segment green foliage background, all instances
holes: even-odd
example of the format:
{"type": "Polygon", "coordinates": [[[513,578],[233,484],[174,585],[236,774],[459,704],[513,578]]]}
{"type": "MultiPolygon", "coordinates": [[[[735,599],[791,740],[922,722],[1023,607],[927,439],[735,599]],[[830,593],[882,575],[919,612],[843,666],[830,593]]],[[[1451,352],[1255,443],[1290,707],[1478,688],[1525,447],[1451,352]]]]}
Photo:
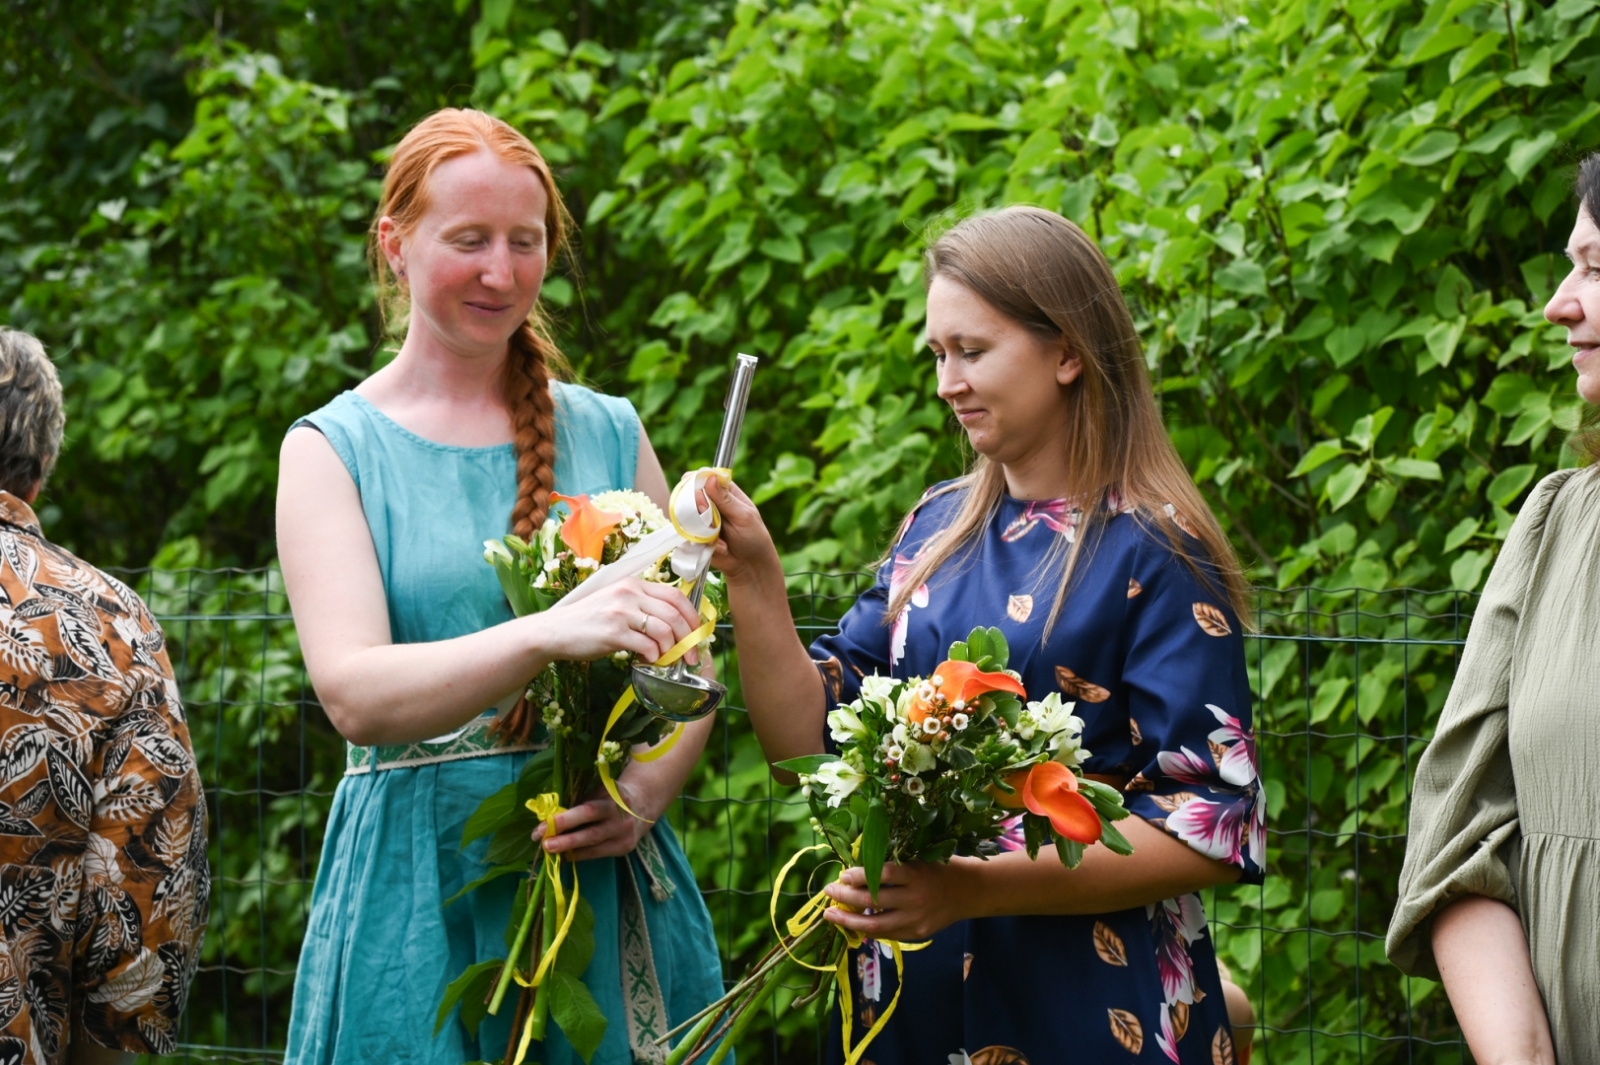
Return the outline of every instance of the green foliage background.
{"type": "MultiPolygon", "coordinates": [[[[1021,201],[1059,209],[1094,234],[1114,264],[1136,316],[1173,436],[1258,581],[1271,587],[1476,589],[1528,486],[1565,460],[1561,445],[1580,417],[1561,333],[1538,315],[1563,268],[1557,253],[1571,220],[1570,164],[1600,136],[1600,11],[1592,0],[1293,0],[1227,3],[1066,0],[735,2],[265,0],[239,8],[175,0],[89,6],[7,0],[0,38],[0,319],[44,337],[61,368],[69,402],[68,444],[40,512],[54,537],[100,563],[179,565],[268,562],[276,448],[286,427],[385,359],[360,254],[385,151],[413,120],[444,103],[483,105],[525,129],[549,155],[583,231],[578,256],[545,286],[583,377],[634,399],[670,471],[710,458],[726,371],[735,349],[763,355],[740,470],[780,534],[791,568],[850,570],[870,561],[925,484],[959,471],[963,457],[919,343],[923,307],[918,254],[929,234],[970,211],[1021,201]]],[[[1449,672],[1418,688],[1399,649],[1273,668],[1314,727],[1403,737],[1336,755],[1380,785],[1357,797],[1373,831],[1403,831],[1407,734],[1426,730],[1411,694],[1436,713],[1449,672]]],[[[1273,807],[1354,829],[1327,772],[1274,767],[1273,807]]],[[[1330,921],[1342,907],[1310,873],[1262,911],[1286,926],[1315,891],[1330,921]]],[[[751,789],[766,788],[746,738],[739,754],[751,789]]],[[[750,859],[755,822],[728,845],[750,859]]],[[[1246,976],[1272,962],[1233,955],[1246,976]]],[[[1263,660],[1258,695],[1275,698],[1263,660]]]]}

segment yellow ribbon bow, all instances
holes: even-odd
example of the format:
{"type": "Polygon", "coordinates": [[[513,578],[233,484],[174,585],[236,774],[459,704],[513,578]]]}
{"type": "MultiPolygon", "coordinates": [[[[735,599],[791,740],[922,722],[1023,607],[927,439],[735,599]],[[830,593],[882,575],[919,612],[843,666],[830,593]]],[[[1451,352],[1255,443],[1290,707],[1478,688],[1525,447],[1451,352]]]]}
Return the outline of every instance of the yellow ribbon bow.
{"type": "MultiPolygon", "coordinates": [[[[545,878],[545,885],[555,898],[555,912],[561,916],[557,932],[542,957],[531,979],[525,979],[513,968],[513,977],[522,987],[537,987],[543,982],[554,963],[573,923],[578,908],[579,886],[576,863],[573,867],[573,883],[570,901],[566,893],[561,872],[563,862],[561,854],[545,851],[540,866],[540,875],[545,878]]],[[[552,839],[559,833],[553,820],[566,810],[555,792],[546,792],[526,801],[526,805],[545,825],[545,840],[552,839]]],[[[534,1010],[529,1010],[512,1065],[522,1065],[531,1039],[536,1018],[534,1010]]],[[[534,892],[530,887],[529,906],[534,904],[534,892]]]]}

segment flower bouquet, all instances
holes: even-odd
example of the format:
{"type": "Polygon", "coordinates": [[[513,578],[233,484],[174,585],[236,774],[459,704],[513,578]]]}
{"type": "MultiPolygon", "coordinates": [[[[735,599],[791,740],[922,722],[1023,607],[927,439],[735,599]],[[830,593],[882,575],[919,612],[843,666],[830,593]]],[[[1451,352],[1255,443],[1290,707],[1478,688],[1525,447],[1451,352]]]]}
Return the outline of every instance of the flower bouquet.
{"type": "MultiPolygon", "coordinates": [[[[778,765],[797,774],[812,811],[811,825],[824,841],[798,853],[784,866],[773,889],[771,915],[780,940],[729,993],[678,1029],[689,1028],[667,1059],[669,1065],[690,1061],[721,1039],[709,1065],[720,1063],[766,1000],[786,978],[811,972],[811,987],[795,1005],[819,1000],[824,988],[842,997],[844,1060],[854,1065],[894,1011],[900,991],[854,1048],[846,948],[861,946],[861,937],[820,918],[833,899],[819,891],[779,931],[776,911],[784,878],[805,854],[821,851],[842,867],[862,865],[870,894],[876,898],[886,862],[943,862],[956,855],[987,857],[1000,853],[1003,839],[1018,828],[1030,857],[1052,842],[1063,865],[1075,868],[1087,847],[1098,842],[1121,855],[1133,849],[1113,823],[1127,816],[1119,791],[1083,776],[1082,722],[1056,693],[1030,703],[1017,675],[1005,671],[1010,649],[998,628],[976,628],[927,679],[864,678],[859,699],[830,711],[827,721],[839,753],[794,758],[778,765]]],[[[926,944],[881,943],[900,971],[903,952],[926,944]]]]}
{"type": "MultiPolygon", "coordinates": [[[[547,1023],[553,1019],[585,1062],[599,1046],[608,1022],[581,979],[594,949],[594,914],[582,897],[576,871],[532,841],[531,833],[573,803],[584,801],[601,785],[624,810],[628,809],[614,781],[629,759],[650,760],[665,754],[682,734],[632,700],[630,654],[621,653],[589,662],[555,661],[533,679],[511,717],[511,738],[528,740],[536,714],[550,741],[527,761],[516,781],[485,799],[465,825],[462,846],[487,836],[489,869],[445,905],[505,875],[527,874],[516,896],[506,934],[508,957],[474,964],[449,985],[438,1012],[436,1033],[458,1004],[462,1022],[473,1036],[486,1015],[498,1014],[510,996],[515,1012],[505,1065],[522,1065],[531,1043],[544,1038],[547,1023]],[[634,754],[639,744],[654,745],[634,754]]],[[[530,543],[515,536],[485,543],[484,559],[494,568],[514,614],[521,616],[547,610],[643,542],[668,545],[631,575],[668,584],[680,581],[672,563],[670,520],[649,498],[635,491],[612,491],[590,497],[551,496],[567,510],[565,518],[548,517],[530,543]]],[[[712,639],[719,586],[714,582],[702,607],[703,625],[673,649],[676,656],[712,639]]]]}

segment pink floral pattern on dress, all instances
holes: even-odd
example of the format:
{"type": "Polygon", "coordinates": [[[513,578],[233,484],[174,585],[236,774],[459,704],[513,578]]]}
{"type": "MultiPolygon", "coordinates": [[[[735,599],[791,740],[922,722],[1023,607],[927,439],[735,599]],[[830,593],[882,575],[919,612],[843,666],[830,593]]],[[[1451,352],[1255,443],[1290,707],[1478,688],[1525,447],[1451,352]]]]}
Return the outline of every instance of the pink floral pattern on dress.
{"type": "Polygon", "coordinates": [[[1225,802],[1192,797],[1166,818],[1166,829],[1212,858],[1240,865],[1246,857],[1256,868],[1264,867],[1265,845],[1264,805],[1260,796],[1256,745],[1253,733],[1245,729],[1239,720],[1212,703],[1205,706],[1222,725],[1208,735],[1214,767],[1207,765],[1204,758],[1183,746],[1178,753],[1163,751],[1158,754],[1159,767],[1168,778],[1184,783],[1206,785],[1214,795],[1226,796],[1225,802]],[[1217,787],[1217,777],[1237,791],[1225,791],[1217,787]]]}

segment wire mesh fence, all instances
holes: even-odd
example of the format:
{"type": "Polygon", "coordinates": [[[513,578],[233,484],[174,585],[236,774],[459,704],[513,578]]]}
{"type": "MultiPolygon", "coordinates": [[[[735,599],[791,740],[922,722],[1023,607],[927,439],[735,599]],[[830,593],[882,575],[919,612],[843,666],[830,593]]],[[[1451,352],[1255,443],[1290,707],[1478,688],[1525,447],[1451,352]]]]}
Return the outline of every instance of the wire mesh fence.
{"type": "MultiPolygon", "coordinates": [[[[1219,888],[1204,895],[1220,956],[1251,997],[1258,1016],[1253,1061],[1276,1063],[1465,1062],[1469,1060],[1441,988],[1394,971],[1381,949],[1401,862],[1412,771],[1453,678],[1475,597],[1460,593],[1297,589],[1258,592],[1258,631],[1247,638],[1268,817],[1268,878],[1261,886],[1219,888]]],[[[343,743],[322,715],[306,677],[278,571],[136,571],[122,574],[145,598],[167,631],[209,802],[213,886],[210,924],[176,1059],[188,1061],[280,1061],[286,1037],[294,969],[308,911],[324,823],[344,762],[343,743]]],[[[699,768],[670,816],[702,885],[729,981],[769,945],[767,902],[778,864],[811,839],[807,810],[796,791],[773,783],[737,697],[736,650],[723,632],[718,665],[735,690],[699,768]]],[[[821,1062],[823,1033],[809,1011],[787,1009],[799,987],[776,997],[765,1022],[739,1050],[745,1062],[821,1062]]],[[[862,575],[799,574],[790,579],[794,614],[807,641],[831,628],[868,580],[862,575]]]]}

